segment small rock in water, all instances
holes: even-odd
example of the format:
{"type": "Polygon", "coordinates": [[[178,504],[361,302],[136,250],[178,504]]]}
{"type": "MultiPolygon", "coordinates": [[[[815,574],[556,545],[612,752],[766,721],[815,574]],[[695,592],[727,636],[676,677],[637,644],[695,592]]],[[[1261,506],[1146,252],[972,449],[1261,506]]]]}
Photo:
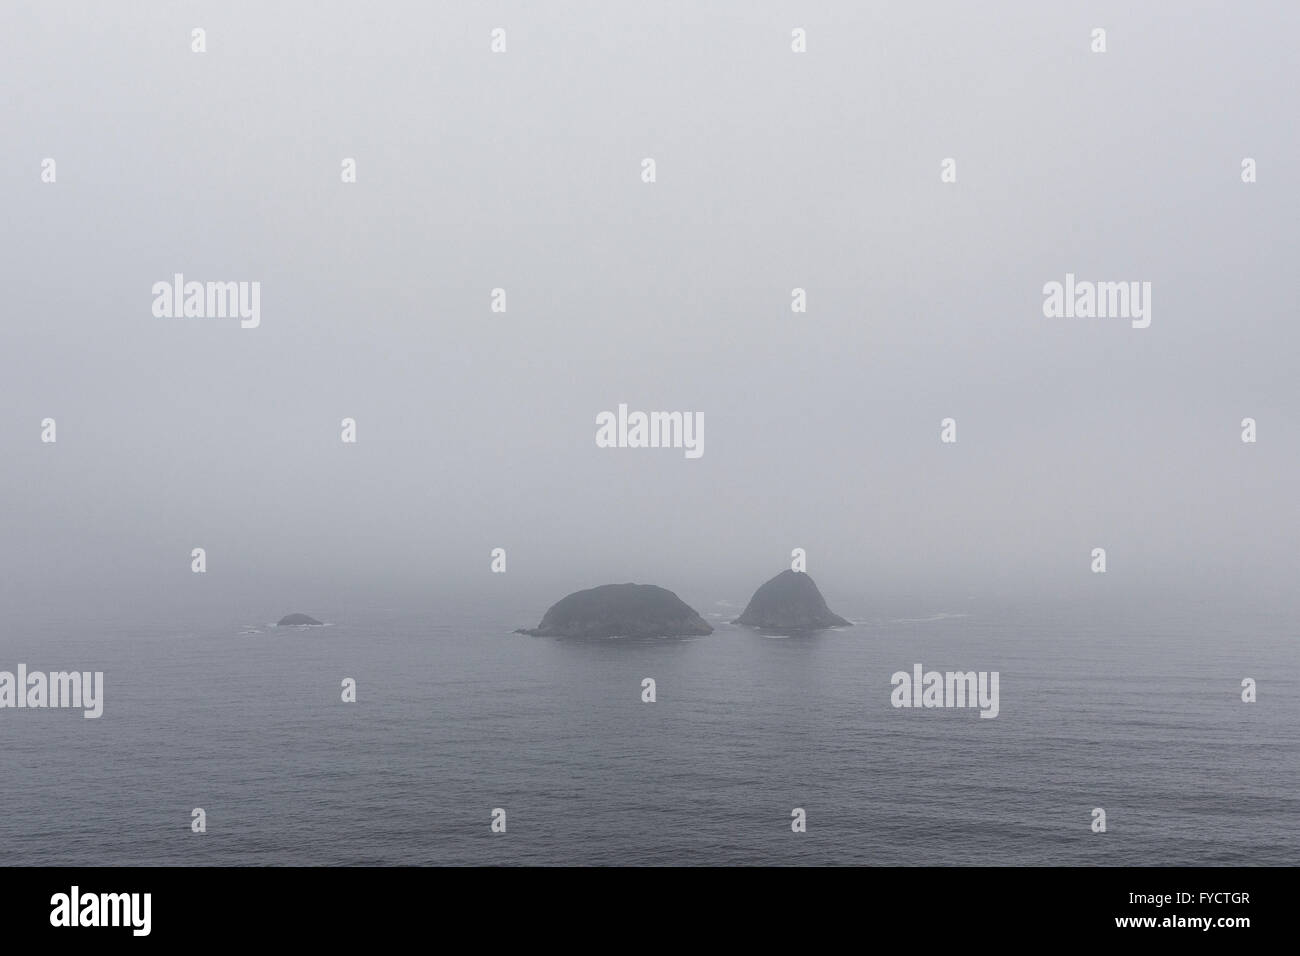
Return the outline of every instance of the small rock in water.
{"type": "Polygon", "coordinates": [[[707,635],[714,629],[672,592],[656,586],[627,583],[602,586],[568,595],[548,610],[537,628],[520,630],[516,632],[539,636],[592,638],[616,636],[638,638],[707,635]]]}
{"type": "Polygon", "coordinates": [[[322,625],[322,622],[315,619],[307,615],[299,613],[295,613],[287,615],[279,620],[276,626],[311,625],[322,625]]]}
{"type": "Polygon", "coordinates": [[[812,630],[850,625],[850,622],[830,611],[815,583],[805,572],[787,570],[766,582],[757,590],[742,614],[733,623],[765,629],[788,630],[812,630]]]}

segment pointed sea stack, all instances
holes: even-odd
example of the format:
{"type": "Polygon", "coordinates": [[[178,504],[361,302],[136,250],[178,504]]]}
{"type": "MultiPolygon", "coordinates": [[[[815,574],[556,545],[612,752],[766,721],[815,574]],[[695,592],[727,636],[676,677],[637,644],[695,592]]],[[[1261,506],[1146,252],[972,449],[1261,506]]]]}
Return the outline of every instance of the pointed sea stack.
{"type": "Polygon", "coordinates": [[[299,613],[293,613],[285,616],[277,622],[277,626],[300,626],[304,625],[321,626],[321,622],[307,615],[299,613]]]}
{"type": "Polygon", "coordinates": [[[759,587],[740,617],[731,623],[767,629],[784,630],[809,630],[852,625],[848,621],[831,612],[815,583],[807,573],[785,570],[759,587]]]}
{"type": "Polygon", "coordinates": [[[627,583],[602,586],[570,594],[552,606],[535,629],[520,629],[515,632],[538,636],[592,638],[617,636],[638,638],[707,635],[714,630],[699,614],[670,591],[656,586],[627,583]]]}

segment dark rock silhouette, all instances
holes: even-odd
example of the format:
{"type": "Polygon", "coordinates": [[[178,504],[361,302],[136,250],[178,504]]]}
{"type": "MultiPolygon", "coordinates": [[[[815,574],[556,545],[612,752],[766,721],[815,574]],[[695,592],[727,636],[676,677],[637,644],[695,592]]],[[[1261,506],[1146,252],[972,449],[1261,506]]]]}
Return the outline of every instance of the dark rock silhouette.
{"type": "Polygon", "coordinates": [[[601,586],[573,593],[560,600],[546,612],[536,629],[520,629],[515,632],[538,636],[571,637],[663,637],[711,634],[713,629],[699,614],[670,591],[656,586],[627,583],[601,586]]]}
{"type": "Polygon", "coordinates": [[[783,630],[808,630],[851,625],[848,621],[831,612],[815,583],[807,573],[785,570],[759,587],[740,617],[731,622],[754,627],[783,630]]]}
{"type": "Polygon", "coordinates": [[[307,615],[299,613],[293,613],[282,618],[277,622],[277,626],[310,625],[323,625],[321,622],[307,615]]]}

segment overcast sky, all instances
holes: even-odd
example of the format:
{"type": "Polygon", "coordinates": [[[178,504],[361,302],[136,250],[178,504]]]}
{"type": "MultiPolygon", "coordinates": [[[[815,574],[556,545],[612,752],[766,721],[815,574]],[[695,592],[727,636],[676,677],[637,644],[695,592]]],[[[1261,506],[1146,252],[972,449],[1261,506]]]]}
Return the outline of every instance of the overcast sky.
{"type": "Polygon", "coordinates": [[[1294,55],[1300,8],[1290,3],[1093,4],[1070,13],[1046,3],[734,3],[7,3],[0,7],[0,188],[4,271],[0,365],[0,598],[9,607],[185,602],[198,594],[290,612],[277,597],[400,589],[434,599],[480,592],[552,600],[575,588],[625,579],[666,585],[694,603],[747,597],[800,546],[827,596],[1062,596],[1096,593],[1090,550],[1108,549],[1107,594],[1225,596],[1290,602],[1297,578],[1300,382],[1295,281],[1300,163],[1294,55]],[[261,324],[154,317],[151,285],[180,272],[188,279],[261,282],[261,324]],[[703,413],[705,451],[596,448],[595,416],[625,401],[633,409],[703,413]],[[1043,284],[1078,278],[1152,283],[1152,323],[1043,317],[1043,284]],[[488,573],[491,548],[507,548],[506,578],[488,573]],[[190,571],[191,548],[208,550],[201,586],[190,571]],[[343,157],[356,157],[358,182],[339,182],[343,157]],[[957,444],[940,443],[942,418],[957,420],[957,444]],[[1258,443],[1242,444],[1240,421],[1257,419],[1258,443]],[[1093,27],[1106,28],[1107,53],[1089,52],[1093,27]],[[357,419],[358,443],[340,441],[342,418],[357,419]],[[44,417],[57,419],[57,444],[39,441],[44,417]],[[808,312],[791,313],[792,288],[807,289],[808,312]],[[1242,158],[1258,161],[1258,183],[1241,182],[1242,158]],[[206,29],[207,53],[191,53],[191,28],[206,29]],[[957,160],[957,183],[939,182],[943,158],[957,160]],[[490,52],[492,28],[506,29],[507,53],[490,52]],[[489,311],[495,287],[507,289],[507,313],[489,311]],[[791,52],[793,28],[807,30],[807,53],[791,52]],[[641,182],[642,158],[655,158],[657,182],[641,182]],[[57,160],[57,182],[40,182],[44,158],[57,160]]]}

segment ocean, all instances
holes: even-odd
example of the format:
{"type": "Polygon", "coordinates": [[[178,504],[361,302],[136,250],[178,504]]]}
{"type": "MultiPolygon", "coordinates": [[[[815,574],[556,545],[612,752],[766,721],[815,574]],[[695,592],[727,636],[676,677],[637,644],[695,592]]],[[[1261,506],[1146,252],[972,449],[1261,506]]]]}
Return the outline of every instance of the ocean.
{"type": "Polygon", "coordinates": [[[7,865],[750,865],[1294,865],[1300,858],[1300,655],[1289,616],[1211,622],[1199,614],[1090,618],[1076,608],[970,612],[925,608],[891,619],[836,607],[857,626],[805,635],[769,635],[725,623],[741,609],[724,603],[700,606],[716,633],[692,639],[570,641],[513,634],[514,627],[535,624],[544,608],[465,603],[459,608],[297,607],[330,623],[315,629],[279,628],[236,616],[196,627],[150,622],[139,609],[123,608],[109,622],[27,621],[0,636],[0,670],[104,670],[104,715],[85,720],[79,710],[0,710],[0,864],[7,865]],[[890,675],[918,663],[929,669],[999,671],[998,718],[981,720],[978,710],[893,708],[890,675]],[[1258,702],[1241,702],[1244,677],[1258,680],[1258,702]],[[192,809],[206,811],[206,833],[191,832],[192,809]],[[1106,810],[1106,833],[1091,831],[1094,807],[1106,810]],[[793,808],[806,811],[807,832],[791,831],[793,808]],[[356,680],[356,703],[341,701],[343,679],[356,680]],[[642,702],[642,679],[655,679],[656,702],[642,702]],[[491,831],[496,808],[505,810],[505,833],[491,831]]]}

